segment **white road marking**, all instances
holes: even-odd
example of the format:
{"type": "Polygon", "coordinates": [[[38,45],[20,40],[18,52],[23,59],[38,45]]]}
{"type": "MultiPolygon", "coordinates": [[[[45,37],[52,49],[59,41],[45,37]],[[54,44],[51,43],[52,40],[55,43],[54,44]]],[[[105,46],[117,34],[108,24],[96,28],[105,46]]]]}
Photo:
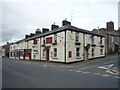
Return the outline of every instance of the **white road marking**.
{"type": "Polygon", "coordinates": [[[107,77],[112,76],[108,74],[103,74],[105,75],[101,75],[107,77]]]}
{"type": "Polygon", "coordinates": [[[80,72],[85,74],[92,73],[90,72],[79,71],[74,71],[76,72],[80,72]]]}
{"type": "Polygon", "coordinates": [[[82,72],[80,71],[75,71],[78,72],[82,72]]]}
{"type": "Polygon", "coordinates": [[[114,66],[114,64],[109,64],[111,65],[108,65],[97,67],[103,69],[108,69],[114,66]]]}
{"type": "Polygon", "coordinates": [[[98,66],[99,65],[93,65],[95,66],[84,67],[86,68],[82,68],[80,69],[85,69],[98,66]]]}
{"type": "Polygon", "coordinates": [[[112,76],[115,78],[119,79],[120,77],[116,76],[112,76]]]}
{"type": "Polygon", "coordinates": [[[88,74],[92,72],[90,72],[83,72],[81,73],[88,74]]]}
{"type": "Polygon", "coordinates": [[[72,70],[67,70],[70,71],[74,71],[72,70]]]}
{"type": "Polygon", "coordinates": [[[102,73],[92,73],[95,75],[100,75],[102,73]]]}

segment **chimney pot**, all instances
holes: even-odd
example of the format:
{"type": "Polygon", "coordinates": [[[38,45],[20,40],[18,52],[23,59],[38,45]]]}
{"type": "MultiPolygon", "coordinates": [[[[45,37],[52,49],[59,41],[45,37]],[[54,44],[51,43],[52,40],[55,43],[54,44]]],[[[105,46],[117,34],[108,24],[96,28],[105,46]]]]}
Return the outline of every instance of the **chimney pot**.
{"type": "Polygon", "coordinates": [[[72,25],[70,24],[72,23],[66,20],[63,20],[62,22],[62,26],[68,25],[72,25]]]}
{"type": "Polygon", "coordinates": [[[51,30],[59,28],[59,26],[54,24],[51,25],[51,30]]]}
{"type": "Polygon", "coordinates": [[[44,28],[42,28],[42,33],[48,32],[49,30],[50,29],[44,28]]]}

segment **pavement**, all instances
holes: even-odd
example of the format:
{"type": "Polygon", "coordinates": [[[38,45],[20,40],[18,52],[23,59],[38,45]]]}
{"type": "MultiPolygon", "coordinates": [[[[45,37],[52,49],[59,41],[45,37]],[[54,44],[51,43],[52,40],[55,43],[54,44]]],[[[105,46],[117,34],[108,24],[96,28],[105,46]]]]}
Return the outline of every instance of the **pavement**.
{"type": "Polygon", "coordinates": [[[2,77],[2,87],[5,88],[118,88],[118,80],[120,79],[119,72],[119,67],[118,63],[119,59],[118,60],[118,55],[111,55],[113,56],[108,56],[105,58],[96,59],[85,61],[75,63],[67,64],[60,63],[46,62],[37,61],[25,60],[20,60],[5,58],[2,59],[2,77]]]}

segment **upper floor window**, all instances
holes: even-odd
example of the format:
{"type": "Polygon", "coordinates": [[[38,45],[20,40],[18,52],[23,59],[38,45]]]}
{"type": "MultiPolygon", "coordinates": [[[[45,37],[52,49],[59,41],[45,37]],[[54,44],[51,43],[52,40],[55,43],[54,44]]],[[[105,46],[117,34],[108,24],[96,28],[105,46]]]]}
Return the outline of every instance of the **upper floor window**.
{"type": "Polygon", "coordinates": [[[57,43],[57,34],[54,34],[54,43],[57,43]]]}
{"type": "Polygon", "coordinates": [[[43,44],[45,44],[45,37],[43,37],[43,44]]]}
{"type": "Polygon", "coordinates": [[[94,36],[91,37],[91,42],[94,43],[94,36]]]}
{"type": "Polygon", "coordinates": [[[100,37],[100,44],[102,44],[102,37],[100,37]]]}
{"type": "Polygon", "coordinates": [[[78,42],[79,42],[79,33],[77,31],[75,34],[75,41],[78,42]]]}
{"type": "Polygon", "coordinates": [[[15,46],[12,47],[15,49],[15,46]]]}
{"type": "Polygon", "coordinates": [[[80,57],[80,48],[76,48],[76,57],[80,57]]]}

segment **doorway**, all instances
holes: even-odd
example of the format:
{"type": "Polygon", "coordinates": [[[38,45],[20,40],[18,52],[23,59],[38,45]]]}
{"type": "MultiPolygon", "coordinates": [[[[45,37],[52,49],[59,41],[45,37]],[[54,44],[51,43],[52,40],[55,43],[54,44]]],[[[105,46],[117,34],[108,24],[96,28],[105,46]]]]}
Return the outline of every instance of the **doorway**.
{"type": "Polygon", "coordinates": [[[46,60],[48,63],[49,59],[49,49],[46,49],[46,60]]]}
{"type": "Polygon", "coordinates": [[[84,60],[88,60],[88,49],[84,49],[84,60]]]}

